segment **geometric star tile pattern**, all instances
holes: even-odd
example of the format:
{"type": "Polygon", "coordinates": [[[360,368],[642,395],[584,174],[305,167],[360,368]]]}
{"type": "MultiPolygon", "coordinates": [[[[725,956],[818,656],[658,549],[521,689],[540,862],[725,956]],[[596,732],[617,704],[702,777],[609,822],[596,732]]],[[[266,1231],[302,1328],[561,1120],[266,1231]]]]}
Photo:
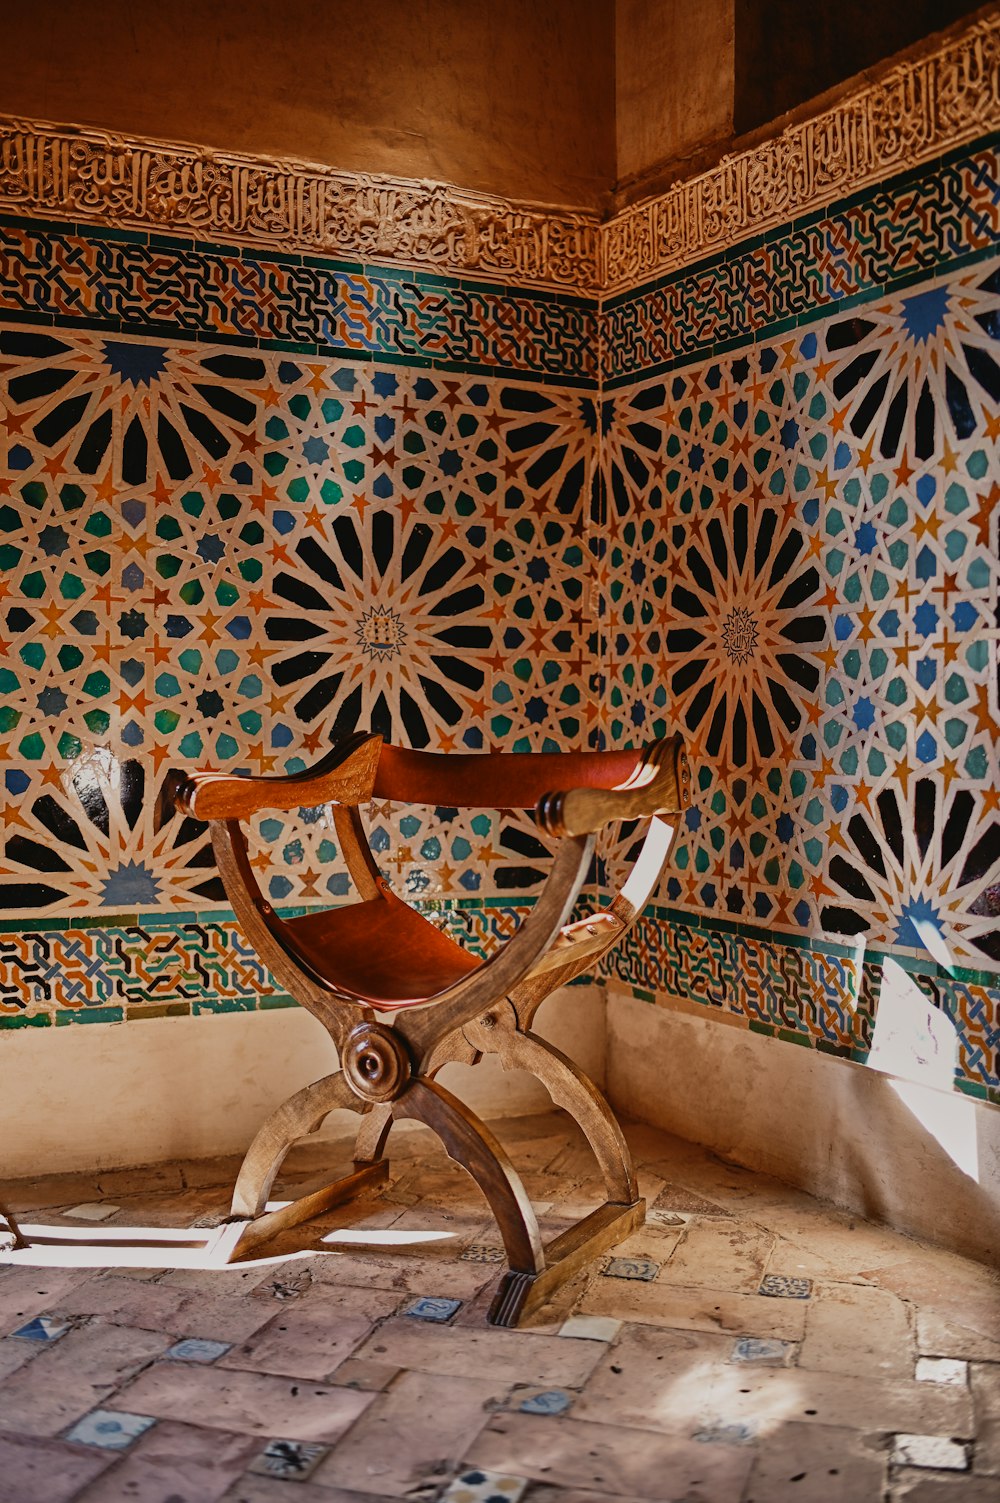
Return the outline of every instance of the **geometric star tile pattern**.
{"type": "Polygon", "coordinates": [[[948,965],[1000,964],[1000,807],[997,734],[998,552],[997,441],[1000,431],[1000,272],[986,266],[865,305],[863,310],[614,394],[605,453],[609,548],[601,573],[608,600],[605,635],[612,739],[643,737],[657,687],[664,690],[664,722],[688,735],[698,773],[665,894],[678,908],[763,924],[772,929],[897,948],[948,965]]]}
{"type": "MultiPolygon", "coordinates": [[[[170,765],[244,768],[256,774],[293,771],[316,759],[334,732],[369,726],[414,746],[523,749],[583,744],[588,724],[584,655],[586,493],[593,466],[595,410],[589,397],[489,380],[62,331],[58,335],[19,327],[0,330],[0,386],[8,465],[0,516],[5,662],[0,678],[0,721],[5,773],[0,893],[9,914],[213,908],[225,899],[201,825],[164,815],[158,793],[170,765]]],[[[386,874],[412,896],[494,894],[538,885],[545,848],[519,814],[407,814],[399,831],[391,808],[373,810],[375,845],[396,855],[386,874]]],[[[271,898],[286,904],[317,902],[348,893],[327,810],[258,821],[258,863],[267,863],[271,898]]]]}

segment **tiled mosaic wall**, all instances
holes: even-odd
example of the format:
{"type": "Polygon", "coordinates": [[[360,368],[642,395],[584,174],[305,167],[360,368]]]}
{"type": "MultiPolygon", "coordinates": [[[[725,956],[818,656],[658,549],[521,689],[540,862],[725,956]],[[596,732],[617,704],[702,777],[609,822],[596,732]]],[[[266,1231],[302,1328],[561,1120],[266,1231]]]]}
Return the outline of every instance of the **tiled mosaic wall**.
{"type": "MultiPolygon", "coordinates": [[[[165,814],[158,794],[170,766],[212,766],[264,774],[298,769],[319,758],[334,731],[371,726],[397,741],[438,750],[583,746],[596,725],[597,703],[588,690],[589,552],[585,538],[596,449],[594,308],[583,301],[312,265],[155,240],[9,223],[0,330],[0,409],[6,434],[0,515],[4,665],[0,674],[0,733],[4,759],[0,1021],[6,1026],[236,1008],[281,1001],[232,922],[202,826],[165,814]]],[[[375,808],[372,840],[399,888],[475,938],[509,929],[541,878],[544,849],[521,815],[375,808]]],[[[257,859],[271,900],[290,908],[333,902],[349,894],[328,810],[260,821],[257,859]]]]}
{"type": "Polygon", "coordinates": [[[605,646],[612,738],[645,735],[657,716],[690,737],[700,791],[679,835],[661,906],[641,926],[612,972],[642,994],[672,996],[738,1017],[756,1028],[860,1059],[871,1049],[881,988],[913,985],[954,1025],[960,1086],[1000,1102],[1000,772],[998,765],[998,525],[1000,490],[1000,164],[995,143],[984,144],[607,305],[605,400],[606,544],[599,577],[607,608],[605,646]]]}
{"type": "MultiPolygon", "coordinates": [[[[369,724],[415,746],[520,748],[635,742],[682,728],[698,762],[698,797],[679,834],[667,884],[611,972],[615,983],[839,1054],[867,1058],[886,986],[907,982],[955,1029],[960,1088],[1000,1101],[997,454],[1000,431],[1000,179],[996,142],[969,129],[1000,111],[996,28],[984,21],[948,53],[898,69],[899,109],[871,90],[826,115],[604,227],[440,196],[358,187],[348,217],[380,264],[324,260],[301,245],[344,243],[337,190],[324,186],[329,224],[294,175],[264,164],[170,167],[150,186],[147,148],[16,126],[2,161],[4,203],[62,213],[58,222],[0,217],[0,610],[4,844],[0,864],[0,1027],[283,1005],[227,912],[201,828],[162,814],[157,793],[173,763],[275,772],[308,764],[336,729],[369,724]],[[830,183],[846,180],[840,136],[869,163],[854,199],[831,203],[830,183]],[[243,246],[198,242],[195,223],[234,225],[248,225],[243,246]],[[882,150],[910,174],[873,181],[882,150]],[[743,239],[755,203],[767,233],[743,239]],[[599,267],[615,295],[595,301],[599,267]]],[[[374,843],[399,889],[477,942],[510,930],[542,877],[545,850],[521,817],[375,808],[374,843]]],[[[348,890],[327,815],[260,821],[256,858],[272,900],[289,908],[339,900],[348,890]]]]}

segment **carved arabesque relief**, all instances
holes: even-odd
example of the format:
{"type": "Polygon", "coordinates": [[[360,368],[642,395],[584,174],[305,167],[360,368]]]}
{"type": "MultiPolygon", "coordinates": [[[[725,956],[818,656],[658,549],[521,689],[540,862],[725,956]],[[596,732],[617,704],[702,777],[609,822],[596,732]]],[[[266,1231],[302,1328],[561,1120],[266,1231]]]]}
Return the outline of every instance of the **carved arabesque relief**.
{"type": "Polygon", "coordinates": [[[945,150],[1000,128],[1000,17],[992,16],[977,23],[936,52],[888,70],[878,81],[828,110],[749,151],[724,159],[710,171],[674,185],[660,196],[622,211],[602,228],[601,290],[614,293],[690,264],[880,180],[926,162],[945,150]]]}
{"type": "Polygon", "coordinates": [[[157,143],[68,126],[0,118],[0,211],[192,234],[202,237],[417,268],[592,295],[623,290],[733,246],[745,238],[819,207],[1000,127],[1000,17],[990,15],[924,58],[897,64],[873,84],[812,119],[788,128],[780,135],[600,224],[595,214],[511,202],[434,183],[410,182],[175,144],[157,143]]]}
{"type": "Polygon", "coordinates": [[[388,262],[515,283],[590,290],[596,286],[599,226],[596,215],[521,205],[435,183],[404,181],[169,143],[152,143],[103,131],[0,118],[0,210],[168,232],[188,231],[202,237],[365,261],[388,262]]]}

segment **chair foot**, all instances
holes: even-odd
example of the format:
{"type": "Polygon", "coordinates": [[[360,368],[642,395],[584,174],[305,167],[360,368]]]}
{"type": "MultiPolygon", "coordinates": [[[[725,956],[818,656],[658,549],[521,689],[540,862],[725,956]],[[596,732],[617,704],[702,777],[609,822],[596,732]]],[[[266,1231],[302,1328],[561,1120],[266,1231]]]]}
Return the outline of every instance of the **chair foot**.
{"type": "Polygon", "coordinates": [[[238,1229],[238,1233],[220,1258],[221,1262],[232,1262],[250,1255],[281,1232],[316,1217],[332,1207],[346,1203],[366,1193],[383,1187],[388,1179],[389,1161],[380,1160],[373,1163],[356,1165],[352,1173],[321,1189],[270,1212],[265,1212],[251,1219],[233,1217],[226,1224],[227,1228],[238,1229]]]}
{"type": "Polygon", "coordinates": [[[27,1248],[29,1244],[23,1235],[13,1214],[0,1204],[0,1236],[7,1245],[4,1250],[14,1250],[27,1248]]]}
{"type": "Polygon", "coordinates": [[[545,1267],[535,1274],[510,1270],[502,1277],[488,1315],[490,1325],[507,1328],[516,1328],[522,1319],[549,1301],[582,1267],[641,1227],[645,1219],[645,1201],[640,1199],[629,1205],[605,1204],[580,1221],[545,1247],[545,1267]]]}

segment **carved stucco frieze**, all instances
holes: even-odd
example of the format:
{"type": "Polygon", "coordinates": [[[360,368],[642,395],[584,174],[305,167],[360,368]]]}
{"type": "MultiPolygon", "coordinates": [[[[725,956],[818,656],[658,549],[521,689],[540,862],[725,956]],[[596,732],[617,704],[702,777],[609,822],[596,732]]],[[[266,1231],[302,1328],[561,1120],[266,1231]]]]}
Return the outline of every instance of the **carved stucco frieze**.
{"type": "Polygon", "coordinates": [[[603,227],[601,283],[609,293],[637,285],[728,248],[753,235],[828,204],[860,188],[926,162],[944,150],[1000,128],[1000,15],[979,21],[931,55],[894,66],[876,82],[823,113],[746,152],[726,158],[708,172],[679,183],[660,196],[624,210],[603,227]]]}
{"type": "Polygon", "coordinates": [[[932,54],[897,65],[838,105],[614,217],[602,226],[594,214],[519,204],[434,183],[410,182],[178,145],[147,142],[104,132],[0,117],[0,211],[115,226],[195,234],[201,238],[389,264],[590,295],[630,288],[708,256],[907,168],[929,161],[941,151],[1000,128],[1000,14],[980,20],[932,54]]]}
{"type": "Polygon", "coordinates": [[[596,290],[599,226],[596,216],[518,204],[433,183],[398,181],[366,174],[351,174],[300,163],[273,161],[173,144],[146,142],[109,133],[6,118],[0,120],[0,211],[173,233],[191,232],[207,240],[260,245],[352,260],[397,263],[438,272],[590,292],[596,290]]]}

